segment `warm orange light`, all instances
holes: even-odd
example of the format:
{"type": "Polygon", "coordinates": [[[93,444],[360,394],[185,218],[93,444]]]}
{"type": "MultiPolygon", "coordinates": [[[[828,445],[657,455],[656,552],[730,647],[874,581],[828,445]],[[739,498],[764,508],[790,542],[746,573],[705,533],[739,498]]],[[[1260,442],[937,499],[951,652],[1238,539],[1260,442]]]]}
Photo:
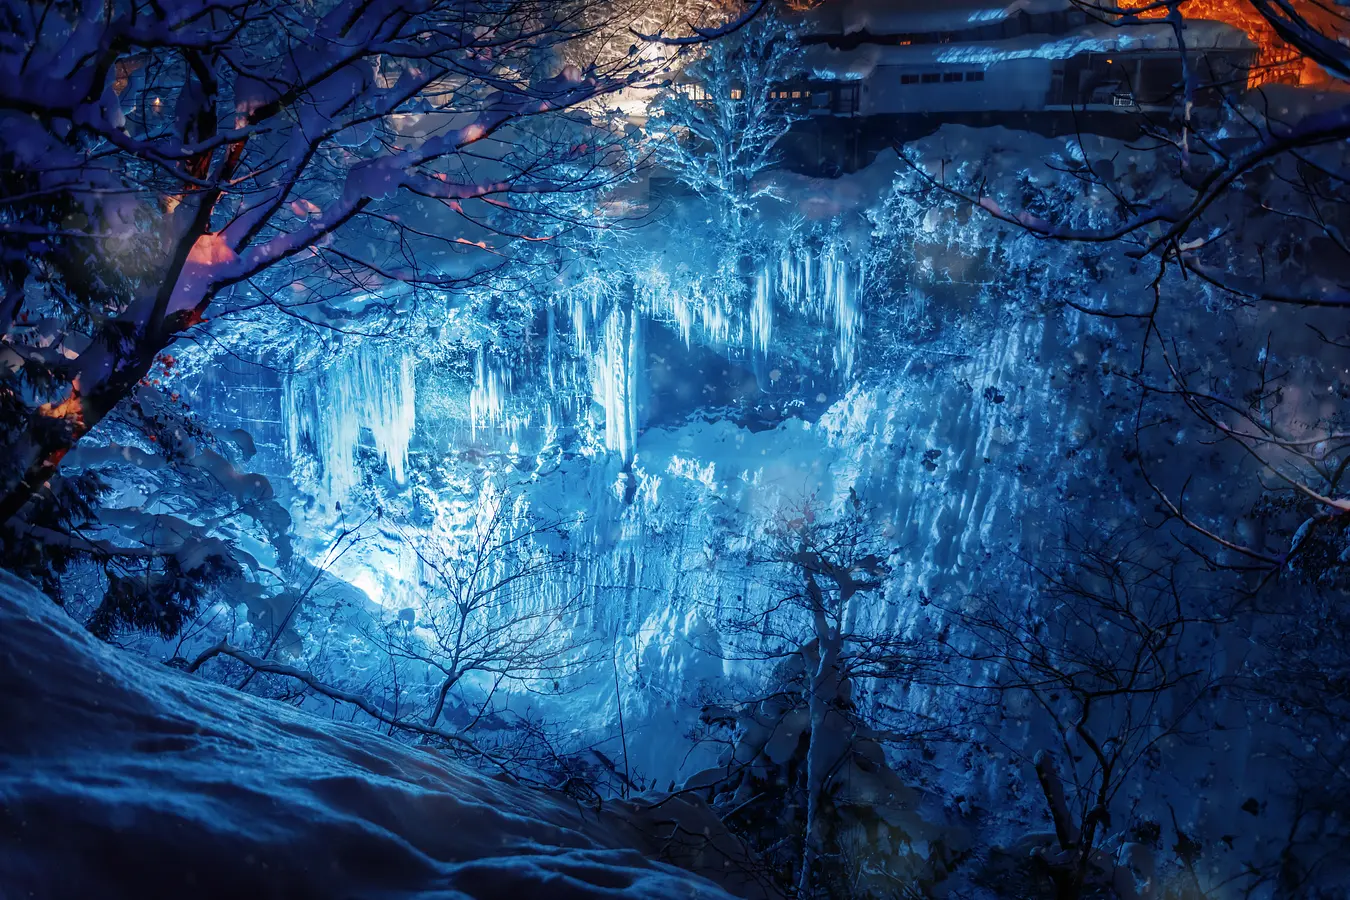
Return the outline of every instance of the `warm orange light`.
{"type": "MultiPolygon", "coordinates": [[[[1287,45],[1276,33],[1268,21],[1244,0],[1185,0],[1181,9],[1186,18],[1218,21],[1240,29],[1258,46],[1257,58],[1248,78],[1248,88],[1254,88],[1266,83],[1300,83],[1305,78],[1305,61],[1297,51],[1287,45]]],[[[1318,15],[1318,10],[1311,0],[1293,0],[1293,4],[1301,14],[1314,23],[1320,23],[1327,17],[1318,15]]],[[[1120,0],[1119,8],[1126,11],[1152,5],[1152,0],[1120,0]]],[[[1168,10],[1160,7],[1138,13],[1141,18],[1162,18],[1168,10]]],[[[1310,66],[1319,73],[1312,80],[1322,80],[1326,77],[1314,66],[1310,66]]],[[[1336,30],[1333,23],[1330,28],[1336,30]]]]}
{"type": "Polygon", "coordinates": [[[37,411],[40,415],[48,418],[65,419],[78,426],[83,426],[83,410],[82,403],[77,390],[72,389],[71,393],[59,403],[55,404],[49,403],[42,404],[37,411]]]}

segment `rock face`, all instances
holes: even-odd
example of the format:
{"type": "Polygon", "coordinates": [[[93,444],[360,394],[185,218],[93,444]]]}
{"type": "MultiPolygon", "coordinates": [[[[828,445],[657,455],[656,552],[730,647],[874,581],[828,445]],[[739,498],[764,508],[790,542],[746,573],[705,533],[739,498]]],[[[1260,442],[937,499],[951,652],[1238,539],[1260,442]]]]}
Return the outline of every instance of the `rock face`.
{"type": "Polygon", "coordinates": [[[4,572],[0,574],[0,897],[389,897],[716,898],[731,896],[707,880],[647,858],[635,848],[642,840],[623,817],[581,809],[570,801],[478,774],[435,754],[141,661],[94,640],[39,594],[4,572]]]}

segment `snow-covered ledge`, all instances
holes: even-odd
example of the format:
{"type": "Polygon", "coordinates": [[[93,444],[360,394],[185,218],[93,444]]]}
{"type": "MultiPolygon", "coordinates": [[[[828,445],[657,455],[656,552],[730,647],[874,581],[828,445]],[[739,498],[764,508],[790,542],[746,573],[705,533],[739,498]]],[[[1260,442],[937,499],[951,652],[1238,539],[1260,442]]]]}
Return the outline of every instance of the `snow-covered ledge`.
{"type": "MultiPolygon", "coordinates": [[[[643,855],[642,821],[652,822],[655,807],[623,803],[596,813],[563,798],[484,776],[429,752],[146,662],[95,640],[36,591],[0,570],[0,895],[20,897],[367,897],[371,896],[721,898],[731,896],[710,881],[643,855]]],[[[681,802],[660,807],[662,817],[699,815],[699,808],[681,802]]]]}

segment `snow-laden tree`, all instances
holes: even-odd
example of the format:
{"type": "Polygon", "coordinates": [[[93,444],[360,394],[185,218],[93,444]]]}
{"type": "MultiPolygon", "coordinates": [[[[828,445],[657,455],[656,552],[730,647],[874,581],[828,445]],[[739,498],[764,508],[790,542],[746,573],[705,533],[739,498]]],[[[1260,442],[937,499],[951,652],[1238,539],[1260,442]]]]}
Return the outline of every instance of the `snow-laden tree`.
{"type": "Polygon", "coordinates": [[[561,47],[582,35],[626,27],[590,0],[507,0],[298,4],[266,0],[54,4],[9,0],[0,9],[5,36],[0,48],[0,166],[4,174],[4,301],[0,309],[6,365],[0,520],[9,520],[52,477],[65,454],[148,375],[158,354],[217,309],[252,303],[303,309],[308,297],[285,290],[306,280],[392,300],[412,289],[448,290],[500,262],[503,246],[518,236],[547,240],[563,226],[544,198],[580,195],[612,181],[628,164],[622,140],[604,125],[609,98],[647,75],[641,53],[605,49],[584,67],[561,63],[561,47]]]}
{"type": "Polygon", "coordinates": [[[757,177],[778,164],[777,144],[800,117],[790,103],[778,97],[781,86],[800,74],[801,46],[782,20],[767,11],[730,37],[705,46],[700,57],[685,67],[660,101],[650,127],[661,133],[655,159],[714,208],[720,229],[731,237],[740,235],[753,202],[772,188],[757,177]]]}
{"type": "Polygon", "coordinates": [[[1039,786],[1055,833],[1027,835],[992,856],[989,869],[1051,886],[1055,897],[1070,900],[1109,891],[1122,898],[1142,897],[1135,883],[1189,881],[1184,832],[1179,831],[1177,856],[1165,856],[1150,835],[1160,827],[1157,785],[1186,760],[1185,737],[1204,728],[1202,707],[1220,679],[1213,661],[1212,634],[1222,617],[1209,591],[1197,589],[1194,569],[1183,560],[1159,558],[1147,533],[1072,535],[1063,550],[1038,567],[1030,600],[1005,590],[969,603],[969,611],[956,611],[952,640],[989,693],[990,730],[1001,745],[1024,747],[1017,755],[1039,786]]]}
{"type": "MultiPolygon", "coordinates": [[[[1222,703],[1239,704],[1263,756],[1281,760],[1271,781],[1253,785],[1248,806],[1278,826],[1229,870],[1218,847],[1195,847],[1201,815],[1159,816],[1154,825],[1174,832],[1178,866],[1194,865],[1203,880],[1211,862],[1229,877],[1270,884],[1287,879],[1286,896],[1301,896],[1344,879],[1327,848],[1344,841],[1342,825],[1326,812],[1346,791],[1344,710],[1329,682],[1345,669],[1345,654],[1336,649],[1350,547],[1346,387],[1346,306],[1350,251],[1344,232],[1350,192],[1346,157],[1350,104],[1342,89],[1271,84],[1247,92],[1246,79],[1192,65],[1193,97],[1223,98],[1223,104],[1185,106],[1187,84],[1178,79],[1175,111],[1138,118],[1147,140],[1127,144],[1083,134],[1057,140],[1058,152],[980,159],[976,152],[940,160],[912,145],[905,154],[927,188],[989,225],[986,244],[1002,275],[1023,279],[1026,289],[1007,294],[1015,303],[1042,294],[1035,309],[1094,337],[1078,364],[1101,370],[1109,397],[1087,445],[1114,460],[1123,494],[1091,512],[1099,525],[1128,508],[1161,545],[1149,552],[1167,556],[1167,541],[1200,564],[1181,588],[1242,597],[1219,623],[1186,626],[1187,642],[1210,631],[1244,652],[1214,656],[1222,703]]],[[[1311,4],[1253,3],[1291,45],[1333,76],[1344,64],[1343,21],[1325,29],[1299,13],[1311,4]]],[[[1115,875],[1091,861],[1086,836],[1126,849],[1118,806],[1105,833],[1099,816],[1086,828],[1093,802],[1079,808],[1074,830],[1046,856],[1070,886],[1115,875]]],[[[1136,719],[1143,731],[1117,734],[1104,755],[1059,752],[1055,763],[1080,801],[1105,784],[1103,758],[1114,778],[1126,771],[1115,761],[1159,722],[1136,719]]],[[[1063,630],[1054,666],[1091,647],[1096,632],[1063,630]]],[[[1010,648],[1024,622],[1015,618],[980,628],[1010,648]]],[[[1059,611],[1041,602],[1025,611],[1044,620],[1043,629],[1064,628],[1059,611]]],[[[1085,680],[1074,676],[1072,691],[1055,691],[1058,703],[1078,706],[1085,680]]],[[[1187,12],[1185,3],[1156,3],[1155,12],[1187,12]]],[[[1114,716],[1128,711],[1120,695],[1104,710],[1114,716]]],[[[1089,718],[1107,726],[1099,699],[1089,718]]],[[[1124,625],[1092,613],[1105,631],[1124,625]]],[[[971,145],[981,150],[1001,139],[992,135],[971,145]]],[[[1040,748],[1012,743],[1030,758],[1040,748]]],[[[1236,841],[1258,831],[1236,828],[1236,841]]],[[[1209,803],[1230,800],[1216,790],[1209,803]]]]}
{"type": "MultiPolygon", "coordinates": [[[[631,169],[630,137],[611,122],[615,98],[667,63],[661,55],[639,52],[629,25],[649,23],[634,3],[593,0],[457,0],[293,3],[284,0],[70,3],[6,0],[0,7],[0,358],[0,514],[7,555],[29,557],[31,573],[52,572],[51,551],[143,561],[146,585],[177,584],[242,568],[215,515],[177,517],[176,538],[157,528],[74,539],[52,533],[97,523],[98,498],[110,495],[70,452],[87,438],[109,448],[129,479],[217,448],[209,428],[185,410],[186,399],[159,387],[174,365],[173,344],[184,336],[284,354],[289,322],[339,334],[397,331],[418,302],[492,279],[513,285],[561,257],[567,233],[601,223],[595,198],[631,169]],[[143,405],[174,406],[172,429],[112,417],[139,395],[143,405]],[[570,62],[564,51],[585,39],[595,47],[582,64],[570,62]]],[[[694,19],[680,27],[718,24],[694,19]]]]}
{"type": "Polygon", "coordinates": [[[558,693],[587,660],[586,639],[576,637],[587,606],[580,595],[559,594],[553,581],[566,570],[570,558],[561,550],[558,523],[532,520],[518,521],[511,494],[488,487],[479,492],[480,507],[464,534],[410,540],[424,577],[414,603],[383,622],[373,639],[392,659],[422,665],[435,677],[424,720],[432,727],[441,723],[449,702],[460,728],[466,732],[480,722],[503,714],[501,695],[509,691],[558,693]]]}

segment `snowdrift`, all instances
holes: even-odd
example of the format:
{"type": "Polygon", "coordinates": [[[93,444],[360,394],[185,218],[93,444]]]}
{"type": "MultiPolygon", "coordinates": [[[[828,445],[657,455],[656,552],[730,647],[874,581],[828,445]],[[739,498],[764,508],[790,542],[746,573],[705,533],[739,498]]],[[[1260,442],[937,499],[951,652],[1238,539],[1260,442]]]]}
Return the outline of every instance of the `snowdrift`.
{"type": "Polygon", "coordinates": [[[425,751],[144,662],[98,642],[35,591],[0,570],[0,898],[122,897],[447,898],[719,898],[731,896],[708,880],[645,857],[630,819],[609,812],[593,813],[552,795],[489,778],[425,751]]]}

